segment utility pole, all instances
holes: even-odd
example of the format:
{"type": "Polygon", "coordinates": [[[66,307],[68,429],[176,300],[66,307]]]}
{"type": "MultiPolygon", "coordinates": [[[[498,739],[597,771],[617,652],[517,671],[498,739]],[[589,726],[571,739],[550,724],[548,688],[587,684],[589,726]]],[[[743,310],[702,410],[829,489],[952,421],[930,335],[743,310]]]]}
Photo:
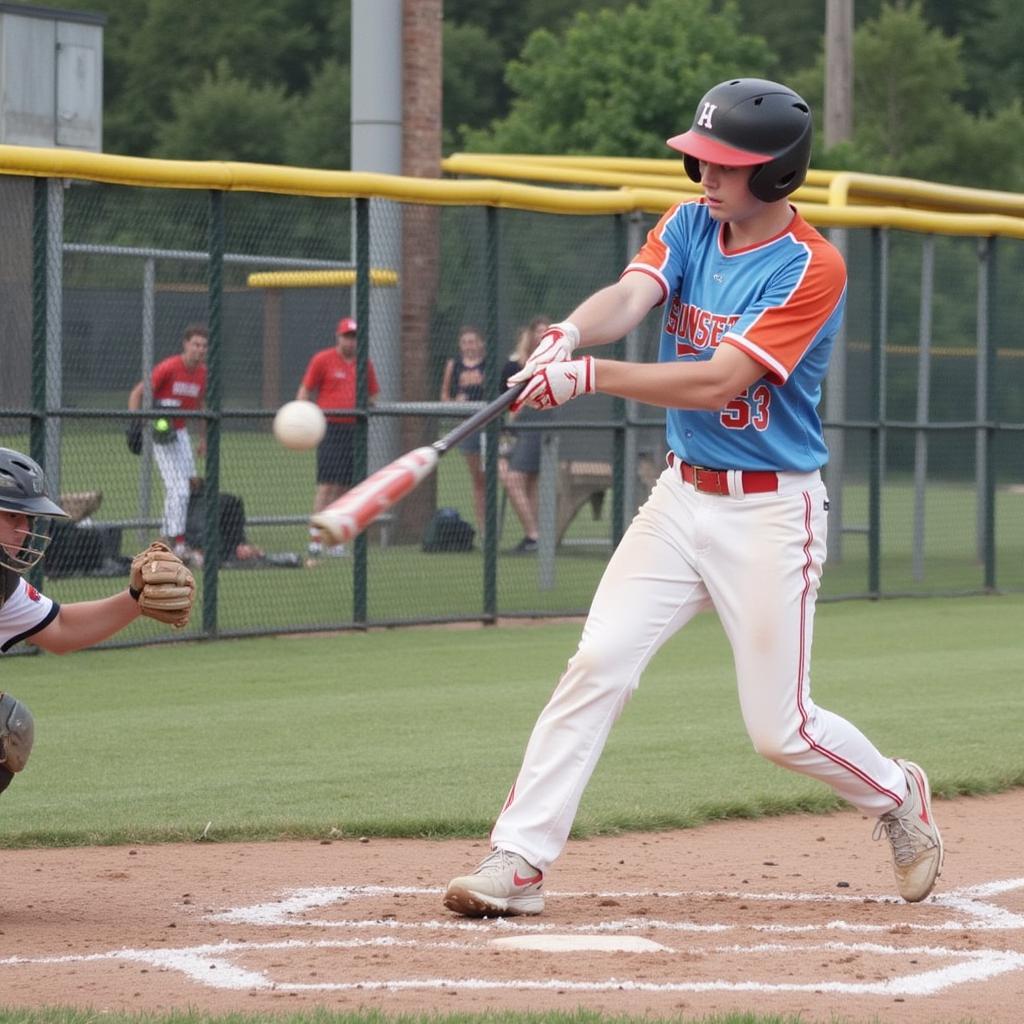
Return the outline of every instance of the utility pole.
{"type": "MultiPolygon", "coordinates": [[[[826,0],[825,55],[824,134],[825,147],[830,148],[853,137],[853,42],[854,0],[826,0]]],[[[844,524],[843,485],[845,477],[845,430],[839,426],[826,430],[826,440],[830,454],[825,476],[829,491],[831,508],[831,526],[828,539],[829,559],[837,563],[842,561],[844,524]]],[[[847,364],[846,327],[844,321],[836,337],[825,385],[824,411],[826,420],[832,423],[841,423],[846,420],[847,364]]],[[[834,228],[829,231],[829,238],[845,259],[848,247],[847,229],[834,228]]]]}
{"type": "Polygon", "coordinates": [[[830,148],[839,142],[848,140],[852,136],[853,120],[853,55],[852,51],[854,11],[854,0],[826,0],[825,53],[824,139],[826,147],[830,148]]]}

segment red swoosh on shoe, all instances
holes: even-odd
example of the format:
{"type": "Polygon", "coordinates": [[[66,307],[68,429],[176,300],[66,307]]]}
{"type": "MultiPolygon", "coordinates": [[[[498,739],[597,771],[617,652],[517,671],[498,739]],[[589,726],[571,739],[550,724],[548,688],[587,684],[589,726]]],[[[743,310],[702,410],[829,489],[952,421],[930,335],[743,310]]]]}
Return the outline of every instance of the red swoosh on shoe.
{"type": "Polygon", "coordinates": [[[918,789],[921,806],[919,817],[922,822],[926,824],[930,824],[927,808],[926,794],[923,781],[915,772],[911,771],[910,774],[914,780],[914,782],[918,789]]]}
{"type": "Polygon", "coordinates": [[[538,871],[536,875],[526,878],[525,879],[519,876],[518,872],[516,871],[513,876],[513,884],[518,887],[526,886],[540,882],[543,878],[543,873],[538,871]]]}

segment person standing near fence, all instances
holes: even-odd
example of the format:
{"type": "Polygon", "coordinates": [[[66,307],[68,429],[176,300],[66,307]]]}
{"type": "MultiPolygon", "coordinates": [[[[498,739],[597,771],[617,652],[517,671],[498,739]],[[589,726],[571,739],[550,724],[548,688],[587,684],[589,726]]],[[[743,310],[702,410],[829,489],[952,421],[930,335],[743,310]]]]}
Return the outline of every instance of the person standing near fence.
{"type": "MultiPolygon", "coordinates": [[[[162,530],[168,544],[177,555],[188,560],[191,554],[186,541],[186,520],[191,481],[197,477],[196,464],[186,419],[171,415],[175,411],[195,411],[202,407],[205,396],[207,380],[206,358],[208,346],[208,330],[204,324],[193,323],[186,327],[183,335],[181,352],[162,361],[154,367],[151,377],[153,407],[168,410],[168,416],[152,420],[155,458],[165,489],[162,523],[162,530]]],[[[141,410],[144,394],[144,381],[140,380],[131,391],[128,402],[129,410],[141,410]]],[[[200,421],[200,435],[197,447],[200,457],[205,456],[205,422],[200,421]]]]}
{"type": "MultiPolygon", "coordinates": [[[[510,424],[534,421],[535,415],[531,409],[524,409],[506,416],[512,443],[510,450],[499,459],[500,478],[523,529],[523,536],[517,544],[509,550],[510,554],[532,554],[537,551],[539,532],[539,478],[542,434],[537,430],[516,431],[510,424]]],[[[521,370],[552,322],[549,316],[538,315],[519,331],[516,346],[502,372],[502,384],[507,387],[508,379],[521,370]]]]}
{"type": "MultiPolygon", "coordinates": [[[[482,402],[485,395],[485,362],[486,348],[482,332],[473,325],[463,325],[458,332],[458,355],[446,361],[440,392],[440,401],[445,402],[482,402]]],[[[481,430],[464,439],[458,446],[464,457],[470,474],[475,515],[479,535],[483,538],[485,523],[485,496],[484,453],[485,433],[481,430]]]]}
{"type": "Polygon", "coordinates": [[[786,199],[806,177],[811,151],[811,109],[791,88],[761,79],[733,79],[713,87],[699,102],[690,130],[669,140],[704,195],[668,209],[617,282],[596,292],[550,329],[516,380],[529,381],[515,404],[547,409],[597,391],[666,408],[667,465],[613,554],[598,587],[579,644],[530,737],[519,773],[490,835],[492,853],[470,874],[451,879],[443,900],[448,909],[469,916],[541,913],[544,874],[563,850],[582,795],[612,727],[659,648],[703,608],[714,607],[731,644],[742,716],[753,745],[766,759],[819,781],[877,822],[875,836],[890,841],[897,891],[909,902],[929,895],[942,867],[943,845],[933,817],[928,779],[918,764],[885,756],[851,722],[814,704],[809,688],[814,609],[825,557],[828,497],[819,471],[828,456],[817,408],[830,354],[844,311],[847,273],[841,256],[786,199]],[[575,356],[576,347],[610,343],[624,336],[658,305],[665,305],[658,363],[644,364],[575,356]]]}
{"type": "MultiPolygon", "coordinates": [[[[353,485],[355,470],[355,417],[333,414],[328,410],[355,409],[357,401],[357,321],[347,316],[340,319],[335,329],[335,345],[318,351],[310,360],[296,395],[297,400],[313,400],[326,412],[327,430],[317,449],[316,487],[313,512],[317,513],[337,499],[353,485]]],[[[372,360],[367,359],[368,402],[373,405],[380,390],[376,371],[372,360]]],[[[315,560],[324,552],[319,530],[310,528],[307,554],[315,560]]],[[[326,549],[330,556],[343,556],[348,553],[343,545],[336,545],[326,549]]]]}

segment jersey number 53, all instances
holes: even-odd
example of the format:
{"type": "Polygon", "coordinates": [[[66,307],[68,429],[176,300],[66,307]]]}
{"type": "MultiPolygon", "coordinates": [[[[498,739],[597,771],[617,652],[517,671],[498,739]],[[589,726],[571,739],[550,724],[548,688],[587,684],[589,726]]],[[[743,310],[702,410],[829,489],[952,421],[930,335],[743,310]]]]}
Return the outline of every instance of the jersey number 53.
{"type": "Polygon", "coordinates": [[[752,425],[758,432],[768,429],[770,418],[770,406],[772,395],[770,388],[762,383],[751,388],[747,388],[736,398],[725,405],[720,415],[720,422],[725,428],[740,430],[752,425]]]}

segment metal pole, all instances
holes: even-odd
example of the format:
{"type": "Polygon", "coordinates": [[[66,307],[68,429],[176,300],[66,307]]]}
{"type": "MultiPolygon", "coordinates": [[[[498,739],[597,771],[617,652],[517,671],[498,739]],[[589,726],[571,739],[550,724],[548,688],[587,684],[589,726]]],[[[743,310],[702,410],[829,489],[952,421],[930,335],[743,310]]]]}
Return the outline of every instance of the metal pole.
{"type": "MultiPolygon", "coordinates": [[[[361,411],[369,407],[368,380],[369,341],[371,328],[370,317],[370,199],[358,198],[355,202],[356,298],[357,338],[357,375],[356,404],[361,411]]],[[[353,615],[355,624],[366,625],[368,612],[368,556],[366,535],[360,534],[353,543],[353,615]]],[[[367,446],[369,425],[364,417],[356,420],[354,473],[355,479],[360,480],[366,477],[368,461],[367,446]]]]}
{"type": "MultiPolygon", "coordinates": [[[[830,508],[830,525],[827,544],[829,561],[842,562],[844,521],[843,508],[846,438],[845,429],[840,425],[826,430],[825,435],[829,456],[824,475],[828,491],[830,508]]],[[[847,367],[847,324],[844,316],[835,339],[827,373],[824,405],[826,421],[841,425],[846,419],[847,367]]],[[[836,228],[829,231],[829,239],[846,261],[849,241],[847,229],[836,228]]]]}
{"type": "MultiPolygon", "coordinates": [[[[403,105],[403,0],[351,0],[351,170],[402,175],[403,105]]],[[[356,317],[373,321],[367,347],[378,374],[382,400],[401,397],[401,294],[399,288],[368,291],[367,316],[356,317]]],[[[400,267],[402,251],[402,205],[391,200],[369,199],[367,266],[400,267]]],[[[398,455],[399,422],[387,418],[371,419],[368,429],[368,464],[383,465],[398,455]]]]}
{"type": "MultiPolygon", "coordinates": [[[[143,265],[142,314],[142,370],[143,394],[141,409],[148,410],[152,408],[152,373],[155,357],[155,259],[151,256],[145,259],[143,265]]],[[[147,421],[143,434],[143,447],[140,458],[139,493],[139,518],[147,520],[151,517],[152,495],[152,467],[153,463],[152,434],[147,421]]],[[[149,529],[141,526],[138,531],[139,542],[144,544],[149,529]]]]}
{"type": "Polygon", "coordinates": [[[993,457],[995,434],[991,404],[992,385],[995,369],[995,348],[991,342],[991,327],[994,316],[997,272],[995,236],[980,241],[979,250],[977,416],[980,426],[976,434],[978,478],[979,549],[984,569],[984,585],[987,590],[995,590],[996,584],[995,517],[995,467],[993,457]]]}
{"type": "MultiPolygon", "coordinates": [[[[30,403],[32,412],[29,424],[29,455],[45,467],[46,389],[47,364],[47,302],[48,280],[47,268],[48,252],[47,240],[49,224],[48,215],[48,181],[37,177],[33,182],[32,282],[32,314],[30,403]]],[[[30,570],[26,578],[37,588],[42,584],[43,568],[40,562],[30,570]]]]}
{"type": "Polygon", "coordinates": [[[545,591],[553,589],[556,581],[555,557],[558,540],[558,510],[559,439],[558,430],[545,430],[542,435],[540,464],[538,476],[538,525],[539,531],[537,556],[539,589],[545,591]]]}
{"type": "MultiPolygon", "coordinates": [[[[630,427],[625,431],[625,446],[624,450],[625,476],[623,483],[623,508],[625,516],[632,516],[638,506],[637,491],[637,469],[639,462],[638,439],[639,429],[630,427]]],[[[626,226],[626,240],[627,258],[639,250],[643,242],[644,232],[644,219],[642,213],[630,213],[626,226]]],[[[640,361],[640,333],[639,328],[634,328],[625,337],[625,359],[630,362],[640,361]]],[[[640,403],[634,400],[626,400],[625,405],[625,415],[627,422],[639,418],[640,403]]],[[[622,527],[618,533],[613,534],[613,545],[621,538],[622,527]]]]}
{"type": "MultiPolygon", "coordinates": [[[[485,516],[483,547],[483,612],[486,619],[493,620],[497,615],[497,567],[498,441],[500,422],[495,420],[484,432],[485,516]]],[[[500,324],[499,307],[500,290],[499,274],[500,229],[499,210],[489,206],[486,210],[485,265],[488,308],[486,328],[487,346],[485,356],[485,386],[488,400],[498,396],[500,370],[498,352],[500,324]]]]}
{"type": "Polygon", "coordinates": [[[917,403],[915,441],[914,487],[914,514],[912,567],[913,579],[917,582],[924,580],[925,544],[925,525],[928,453],[928,425],[930,396],[931,347],[935,241],[933,235],[925,235],[922,240],[921,284],[919,328],[919,348],[917,374],[917,403]]]}
{"type": "Polygon", "coordinates": [[[989,373],[988,375],[990,266],[993,253],[993,240],[989,238],[979,239],[977,250],[976,352],[975,418],[978,426],[975,432],[976,544],[976,554],[979,561],[984,561],[986,523],[989,516],[985,482],[987,474],[988,445],[984,424],[988,417],[989,373]]]}
{"type": "Polygon", "coordinates": [[[882,423],[886,406],[883,388],[884,362],[883,352],[886,324],[885,284],[886,278],[886,263],[885,256],[887,235],[884,229],[874,228],[872,232],[872,307],[876,312],[872,326],[871,341],[870,380],[871,392],[875,397],[875,406],[872,411],[874,423],[870,431],[869,475],[868,484],[868,589],[870,596],[880,596],[880,560],[881,496],[885,442],[885,433],[882,423]]]}
{"type": "Polygon", "coordinates": [[[218,628],[218,586],[220,562],[220,535],[219,496],[222,389],[222,342],[224,223],[224,193],[214,190],[210,192],[209,211],[208,317],[209,343],[207,359],[208,382],[206,394],[206,452],[204,487],[205,509],[205,539],[203,578],[203,629],[208,636],[216,636],[218,628]]]}
{"type": "MultiPolygon", "coordinates": [[[[852,137],[853,120],[853,40],[854,0],[826,0],[825,27],[824,141],[827,149],[852,137]]],[[[843,555],[844,525],[843,493],[845,473],[846,433],[841,425],[826,430],[829,459],[825,473],[830,505],[830,526],[828,538],[828,558],[835,563],[841,562],[843,555]]],[[[845,318],[835,339],[826,382],[825,418],[831,423],[842,424],[846,417],[847,330],[845,318]]],[[[848,247],[848,233],[846,229],[836,228],[829,231],[829,238],[846,261],[848,247]]]]}
{"type": "MultiPolygon", "coordinates": [[[[628,457],[627,443],[630,431],[626,424],[627,406],[625,399],[613,398],[610,417],[617,423],[613,435],[612,464],[612,478],[611,541],[614,550],[622,537],[625,527],[625,479],[636,477],[636,463],[635,442],[633,446],[632,458],[628,457]]],[[[629,227],[624,216],[619,213],[614,220],[616,251],[620,266],[628,260],[631,254],[628,250],[630,238],[629,227]]],[[[626,341],[620,340],[611,349],[611,359],[623,360],[626,350],[626,341]]]]}
{"type": "Polygon", "coordinates": [[[51,410],[61,409],[63,402],[63,264],[62,253],[64,197],[64,185],[62,179],[47,179],[47,247],[46,272],[48,281],[46,295],[46,359],[47,367],[45,387],[47,416],[45,424],[45,458],[46,476],[51,492],[58,500],[61,489],[61,440],[63,428],[62,417],[50,415],[51,410]]]}

